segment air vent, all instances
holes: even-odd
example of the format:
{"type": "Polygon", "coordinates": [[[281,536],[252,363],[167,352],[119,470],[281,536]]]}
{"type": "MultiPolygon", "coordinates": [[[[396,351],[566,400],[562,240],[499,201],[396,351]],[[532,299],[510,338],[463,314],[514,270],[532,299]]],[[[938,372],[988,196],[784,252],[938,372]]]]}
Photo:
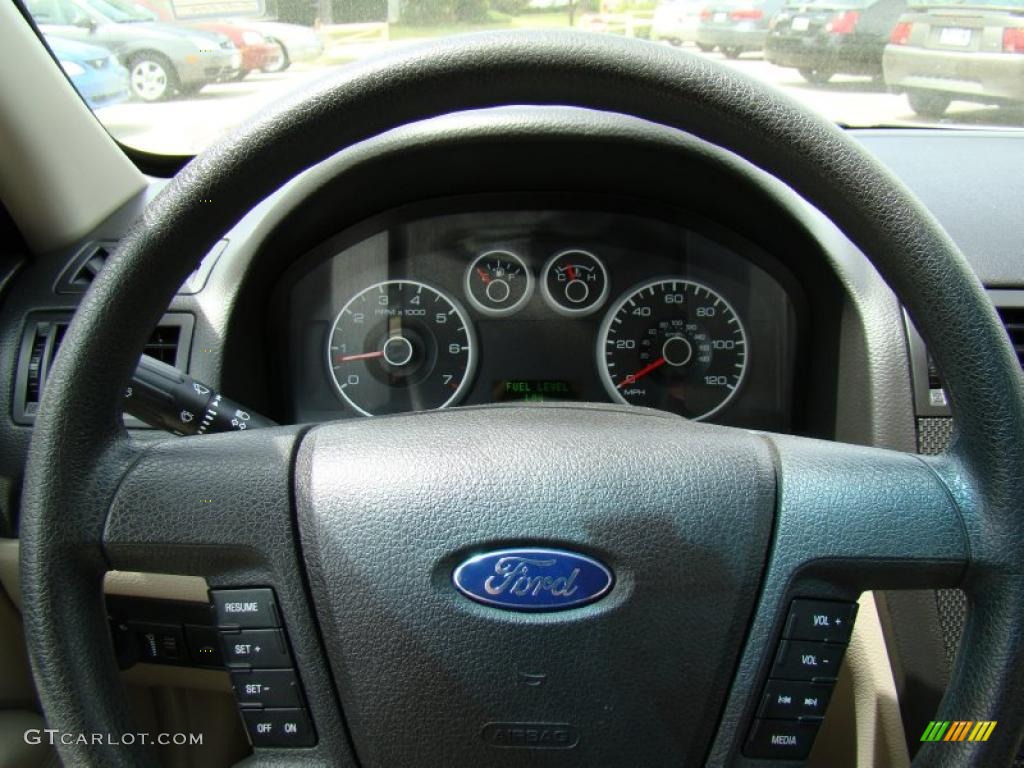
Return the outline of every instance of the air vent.
{"type": "MultiPolygon", "coordinates": [[[[80,294],[85,293],[105,266],[119,244],[115,241],[96,241],[88,244],[74,256],[56,283],[55,292],[59,294],[80,294]]],[[[196,294],[203,289],[215,264],[228,245],[228,239],[221,239],[210,251],[180,287],[178,295],[196,294]]]]}
{"type": "Polygon", "coordinates": [[[997,310],[1014,348],[1020,363],[1024,368],[1024,307],[997,307],[997,310]]]}
{"type": "MultiPolygon", "coordinates": [[[[13,416],[16,423],[33,424],[42,396],[46,381],[70,321],[66,314],[33,315],[23,337],[19,363],[13,416]]],[[[193,316],[185,314],[171,314],[163,317],[145,347],[145,353],[173,366],[186,370],[193,323],[193,316]]],[[[142,426],[132,418],[131,423],[126,419],[127,426],[142,426]]]]}
{"type": "Polygon", "coordinates": [[[117,247],[117,243],[113,241],[92,242],[79,252],[65,270],[58,281],[56,289],[58,293],[84,293],[103,269],[111,255],[117,247]]]}
{"type": "Polygon", "coordinates": [[[176,366],[178,362],[178,349],[181,330],[179,326],[158,326],[145,347],[145,353],[171,366],[176,366]]]}

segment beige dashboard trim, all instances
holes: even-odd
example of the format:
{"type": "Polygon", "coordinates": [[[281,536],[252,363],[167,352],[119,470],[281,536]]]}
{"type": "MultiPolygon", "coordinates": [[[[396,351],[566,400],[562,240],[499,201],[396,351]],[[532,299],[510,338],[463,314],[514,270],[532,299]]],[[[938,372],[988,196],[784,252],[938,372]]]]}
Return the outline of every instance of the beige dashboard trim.
{"type": "MultiPolygon", "coordinates": [[[[208,603],[208,583],[201,577],[116,571],[106,573],[104,584],[105,594],[208,603]]],[[[0,539],[0,585],[17,607],[21,610],[21,597],[19,567],[19,542],[15,539],[0,539]]]]}
{"type": "Polygon", "coordinates": [[[201,577],[117,571],[111,571],[106,574],[104,582],[104,590],[106,594],[161,599],[169,599],[205,603],[209,602],[207,581],[201,577]]]}

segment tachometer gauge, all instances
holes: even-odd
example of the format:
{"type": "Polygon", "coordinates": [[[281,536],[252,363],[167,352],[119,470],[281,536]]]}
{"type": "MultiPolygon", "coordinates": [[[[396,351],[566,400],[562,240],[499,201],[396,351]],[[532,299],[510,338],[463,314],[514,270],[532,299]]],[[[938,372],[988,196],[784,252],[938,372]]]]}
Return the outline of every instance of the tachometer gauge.
{"type": "Polygon", "coordinates": [[[475,366],[475,338],[465,311],[454,299],[425,284],[409,280],[392,280],[371,285],[351,298],[339,312],[328,335],[327,350],[328,368],[337,392],[343,400],[365,416],[442,408],[458,401],[468,387],[475,366]]]}
{"type": "Polygon", "coordinates": [[[569,316],[585,316],[599,309],[607,298],[609,289],[607,272],[602,262],[594,254],[578,249],[570,249],[556,254],[549,259],[542,272],[543,295],[548,304],[558,313],[569,316]]]}
{"type": "Polygon", "coordinates": [[[668,278],[643,284],[631,290],[608,311],[598,336],[598,366],[608,393],[617,401],[671,411],[692,419],[707,418],[724,408],[738,391],[747,367],[748,355],[746,334],[740,318],[723,297],[705,285],[684,279],[668,278]]]}
{"type": "Polygon", "coordinates": [[[470,265],[466,272],[465,283],[466,293],[471,303],[482,313],[493,316],[506,316],[514,313],[525,305],[533,291],[533,277],[529,270],[518,255],[506,250],[492,250],[478,256],[470,265]]]}

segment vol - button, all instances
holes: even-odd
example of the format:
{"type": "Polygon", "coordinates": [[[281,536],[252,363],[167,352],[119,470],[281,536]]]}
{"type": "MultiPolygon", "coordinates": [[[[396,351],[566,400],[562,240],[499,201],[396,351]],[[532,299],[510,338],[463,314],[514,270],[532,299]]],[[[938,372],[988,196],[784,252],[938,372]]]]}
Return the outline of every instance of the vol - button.
{"type": "Polygon", "coordinates": [[[293,666],[286,640],[280,629],[247,629],[234,631],[222,631],[221,636],[225,662],[228,666],[247,666],[253,668],[284,668],[293,666]]]}
{"type": "Polygon", "coordinates": [[[837,676],[844,648],[836,644],[832,644],[783,640],[770,675],[773,679],[794,680],[834,680],[837,676]]]}

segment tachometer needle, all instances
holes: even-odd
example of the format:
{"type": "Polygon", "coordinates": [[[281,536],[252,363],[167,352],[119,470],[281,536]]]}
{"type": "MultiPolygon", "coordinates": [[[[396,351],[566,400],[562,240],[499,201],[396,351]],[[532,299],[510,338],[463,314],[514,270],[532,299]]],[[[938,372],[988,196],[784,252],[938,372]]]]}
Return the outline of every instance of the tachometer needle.
{"type": "Polygon", "coordinates": [[[360,354],[335,356],[335,362],[339,363],[383,357],[385,352],[381,351],[376,351],[374,352],[369,352],[360,354]]]}
{"type": "Polygon", "coordinates": [[[666,358],[662,356],[642,368],[635,373],[626,377],[621,383],[617,385],[617,389],[621,389],[626,386],[631,385],[644,376],[666,363],[666,358]]]}

